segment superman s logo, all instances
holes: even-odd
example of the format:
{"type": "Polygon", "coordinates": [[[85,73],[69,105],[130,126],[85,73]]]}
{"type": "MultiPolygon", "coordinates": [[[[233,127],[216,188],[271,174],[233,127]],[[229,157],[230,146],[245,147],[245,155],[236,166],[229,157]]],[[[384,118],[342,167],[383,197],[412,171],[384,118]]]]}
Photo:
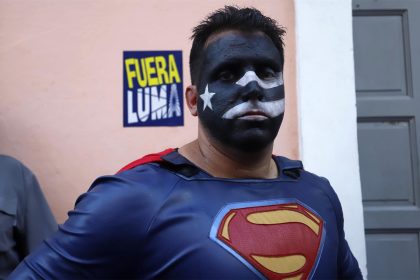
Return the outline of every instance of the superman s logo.
{"type": "Polygon", "coordinates": [[[211,230],[210,237],[242,262],[255,273],[262,278],[287,280],[298,279],[310,279],[315,269],[322,247],[324,232],[324,222],[320,216],[296,200],[283,201],[268,201],[230,204],[222,209],[217,216],[211,230]]]}

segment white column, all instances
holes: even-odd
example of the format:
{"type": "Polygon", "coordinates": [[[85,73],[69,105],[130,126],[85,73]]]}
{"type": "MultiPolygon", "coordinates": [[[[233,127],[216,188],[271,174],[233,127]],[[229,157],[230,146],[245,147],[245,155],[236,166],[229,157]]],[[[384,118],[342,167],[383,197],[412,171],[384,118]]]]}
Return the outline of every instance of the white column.
{"type": "Polygon", "coordinates": [[[365,278],[367,274],[365,241],[361,189],[358,158],[355,86],[352,29],[352,13],[351,0],[295,0],[297,72],[297,91],[299,126],[300,155],[306,170],[328,178],[340,198],[344,213],[346,238],[358,262],[365,278]]]}

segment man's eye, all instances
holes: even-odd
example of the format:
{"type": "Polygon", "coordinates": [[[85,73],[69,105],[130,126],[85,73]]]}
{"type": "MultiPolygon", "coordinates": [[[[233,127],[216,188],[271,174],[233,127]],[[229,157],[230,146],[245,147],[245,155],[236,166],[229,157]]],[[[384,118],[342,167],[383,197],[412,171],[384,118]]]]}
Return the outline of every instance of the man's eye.
{"type": "Polygon", "coordinates": [[[218,79],[222,81],[232,81],[234,78],[234,74],[230,71],[226,70],[219,73],[221,74],[218,75],[218,79]]]}
{"type": "Polygon", "coordinates": [[[277,73],[273,70],[269,68],[266,68],[259,71],[258,76],[262,79],[272,79],[277,78],[277,73]]]}

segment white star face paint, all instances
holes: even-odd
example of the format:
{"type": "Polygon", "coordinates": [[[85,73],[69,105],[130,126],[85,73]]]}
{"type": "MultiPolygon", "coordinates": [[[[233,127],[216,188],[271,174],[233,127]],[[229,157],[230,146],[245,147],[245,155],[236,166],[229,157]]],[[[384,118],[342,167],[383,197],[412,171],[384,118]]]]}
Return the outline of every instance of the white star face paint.
{"type": "Polygon", "coordinates": [[[200,97],[203,101],[204,103],[203,107],[203,111],[208,107],[212,110],[213,110],[211,100],[211,98],[216,94],[212,92],[209,92],[208,87],[208,85],[206,85],[205,91],[204,93],[200,95],[200,97]]]}
{"type": "Polygon", "coordinates": [[[264,80],[260,79],[254,71],[247,71],[236,83],[236,84],[241,86],[245,86],[249,83],[255,81],[257,82],[259,86],[265,89],[270,89],[284,84],[282,74],[282,72],[276,72],[276,77],[272,79],[268,80],[264,80]]]}

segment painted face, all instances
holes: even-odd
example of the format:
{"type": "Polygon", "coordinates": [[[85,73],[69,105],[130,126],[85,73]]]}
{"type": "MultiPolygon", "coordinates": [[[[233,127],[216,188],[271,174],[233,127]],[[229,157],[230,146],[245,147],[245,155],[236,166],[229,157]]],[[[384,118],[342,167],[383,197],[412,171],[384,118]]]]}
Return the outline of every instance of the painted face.
{"type": "Polygon", "coordinates": [[[277,134],[283,118],[284,108],[284,89],[282,73],[282,58],[272,42],[267,36],[261,33],[245,33],[237,31],[226,31],[210,38],[210,42],[204,52],[203,57],[203,62],[197,87],[199,92],[198,113],[200,121],[209,134],[223,144],[245,151],[257,151],[264,148],[273,141],[277,134]]]}

